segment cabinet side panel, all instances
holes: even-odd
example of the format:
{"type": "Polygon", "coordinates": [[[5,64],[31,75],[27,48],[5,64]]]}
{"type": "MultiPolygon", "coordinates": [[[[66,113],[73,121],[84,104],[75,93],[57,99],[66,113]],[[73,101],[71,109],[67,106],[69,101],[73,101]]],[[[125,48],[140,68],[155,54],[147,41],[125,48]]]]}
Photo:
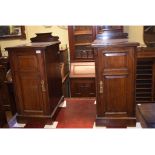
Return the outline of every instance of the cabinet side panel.
{"type": "Polygon", "coordinates": [[[26,49],[22,48],[24,49],[19,49],[15,51],[11,51],[14,53],[9,55],[11,56],[11,67],[13,74],[13,78],[16,96],[16,101],[18,109],[18,113],[20,114],[29,115],[40,115],[44,114],[44,110],[43,105],[44,105],[43,96],[41,88],[41,82],[40,69],[38,56],[35,52],[34,49],[26,49]]]}
{"type": "Polygon", "coordinates": [[[48,47],[45,53],[45,57],[46,69],[47,77],[48,89],[49,97],[50,107],[51,111],[55,109],[55,108],[59,102],[62,96],[62,87],[61,72],[60,68],[61,70],[59,55],[59,45],[58,44],[48,47]]]}

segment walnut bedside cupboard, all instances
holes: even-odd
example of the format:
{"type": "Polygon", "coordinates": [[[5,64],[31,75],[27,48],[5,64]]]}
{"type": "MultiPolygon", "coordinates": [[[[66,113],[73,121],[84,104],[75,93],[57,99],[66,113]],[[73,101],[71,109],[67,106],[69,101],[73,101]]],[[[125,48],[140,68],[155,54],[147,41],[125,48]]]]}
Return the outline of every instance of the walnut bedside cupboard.
{"type": "Polygon", "coordinates": [[[92,44],[96,53],[95,58],[96,81],[96,100],[97,112],[96,125],[106,126],[113,127],[131,126],[135,126],[136,121],[135,114],[135,85],[136,51],[136,47],[140,44],[136,43],[128,42],[127,39],[118,39],[100,40],[96,39],[92,44]]]}
{"type": "Polygon", "coordinates": [[[54,41],[52,42],[47,42],[29,43],[24,45],[20,45],[15,47],[10,47],[6,48],[9,54],[10,63],[13,79],[15,96],[16,100],[17,108],[17,122],[25,122],[31,120],[47,120],[52,123],[52,117],[57,108],[63,99],[62,90],[62,85],[60,69],[59,54],[60,54],[59,50],[59,46],[60,42],[58,41],[54,41]]]}

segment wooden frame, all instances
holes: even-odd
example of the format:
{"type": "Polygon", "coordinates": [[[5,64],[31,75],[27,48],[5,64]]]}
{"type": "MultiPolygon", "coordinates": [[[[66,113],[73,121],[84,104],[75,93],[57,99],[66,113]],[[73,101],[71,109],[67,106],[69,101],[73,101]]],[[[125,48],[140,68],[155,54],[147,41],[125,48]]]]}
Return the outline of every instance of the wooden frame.
{"type": "Polygon", "coordinates": [[[17,32],[15,34],[15,32],[11,34],[8,34],[11,32],[9,32],[5,34],[5,33],[6,32],[2,33],[3,31],[3,28],[8,29],[11,27],[9,26],[0,26],[0,27],[1,30],[0,31],[1,32],[0,35],[0,40],[4,40],[19,39],[26,39],[25,28],[25,26],[13,26],[13,27],[17,28],[13,30],[17,32]]]}

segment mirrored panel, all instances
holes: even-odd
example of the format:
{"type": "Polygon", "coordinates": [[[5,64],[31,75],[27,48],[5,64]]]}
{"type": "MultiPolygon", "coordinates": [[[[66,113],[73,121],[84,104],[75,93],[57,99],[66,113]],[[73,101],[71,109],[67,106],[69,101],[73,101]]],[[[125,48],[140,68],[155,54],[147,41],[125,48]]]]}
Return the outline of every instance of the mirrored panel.
{"type": "Polygon", "coordinates": [[[9,25],[11,26],[0,26],[0,40],[7,39],[26,39],[25,28],[25,26],[13,26],[9,25]]]}

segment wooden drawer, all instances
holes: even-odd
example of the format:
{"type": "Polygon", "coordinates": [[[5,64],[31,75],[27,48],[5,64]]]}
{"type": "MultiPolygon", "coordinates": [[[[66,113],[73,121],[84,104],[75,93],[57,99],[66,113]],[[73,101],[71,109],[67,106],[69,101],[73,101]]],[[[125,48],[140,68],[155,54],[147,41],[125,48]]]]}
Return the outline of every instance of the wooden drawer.
{"type": "Polygon", "coordinates": [[[96,94],[94,93],[96,92],[95,89],[95,78],[71,78],[70,81],[71,93],[71,97],[95,97],[96,94]]]}

